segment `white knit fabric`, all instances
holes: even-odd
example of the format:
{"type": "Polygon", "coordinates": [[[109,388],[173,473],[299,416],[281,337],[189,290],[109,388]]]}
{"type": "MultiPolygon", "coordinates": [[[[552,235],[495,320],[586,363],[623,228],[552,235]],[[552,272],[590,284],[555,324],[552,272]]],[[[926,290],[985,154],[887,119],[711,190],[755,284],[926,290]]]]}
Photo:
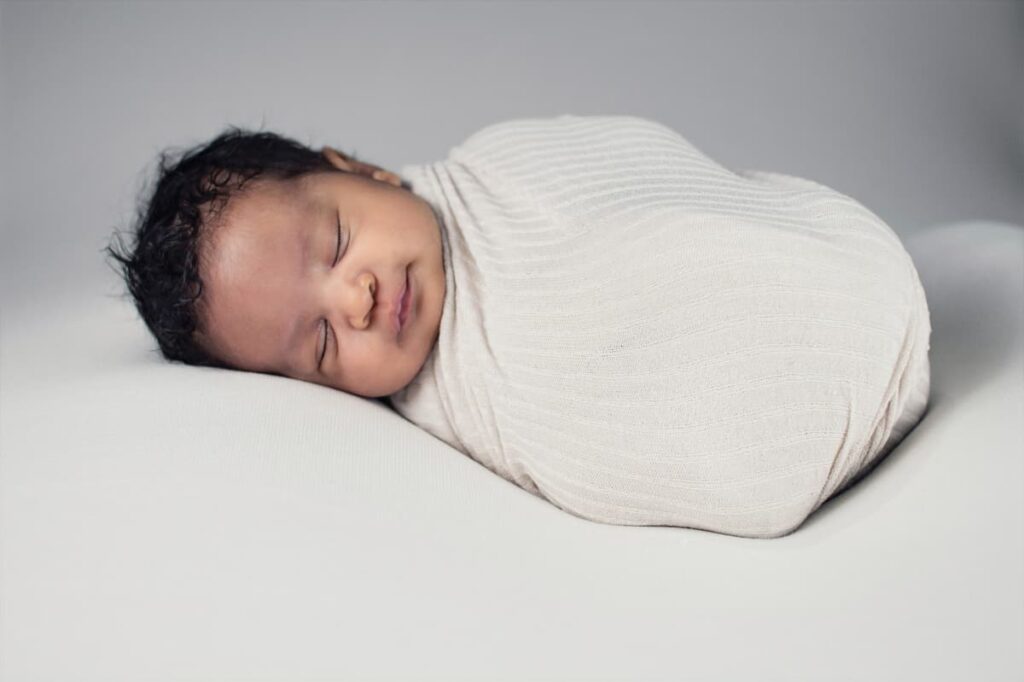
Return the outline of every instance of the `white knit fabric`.
{"type": "Polygon", "coordinates": [[[913,263],[894,231],[861,204],[821,184],[778,173],[727,170],[661,123],[635,116],[567,116],[514,120],[487,126],[450,151],[446,161],[402,167],[400,174],[434,209],[442,226],[446,290],[438,341],[412,384],[389,398],[399,414],[505,478],[576,516],[602,523],[688,527],[747,537],[776,537],[793,531],[826,500],[852,483],[919,421],[928,403],[930,321],[925,295],[913,263]]]}

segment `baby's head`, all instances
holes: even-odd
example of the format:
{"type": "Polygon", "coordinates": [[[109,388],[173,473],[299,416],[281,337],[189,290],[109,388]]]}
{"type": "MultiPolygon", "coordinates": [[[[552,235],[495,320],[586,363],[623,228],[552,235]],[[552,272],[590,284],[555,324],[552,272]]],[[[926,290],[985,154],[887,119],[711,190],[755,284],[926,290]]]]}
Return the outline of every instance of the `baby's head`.
{"type": "Polygon", "coordinates": [[[392,173],[327,147],[320,152],[273,133],[229,128],[213,140],[176,156],[162,152],[155,187],[139,209],[131,253],[121,254],[111,245],[106,251],[119,262],[127,288],[165,358],[191,364],[274,374],[322,384],[371,399],[391,395],[408,385],[422,367],[437,340],[445,289],[440,227],[431,206],[392,173]],[[408,280],[408,312],[399,331],[397,305],[408,280]]]}

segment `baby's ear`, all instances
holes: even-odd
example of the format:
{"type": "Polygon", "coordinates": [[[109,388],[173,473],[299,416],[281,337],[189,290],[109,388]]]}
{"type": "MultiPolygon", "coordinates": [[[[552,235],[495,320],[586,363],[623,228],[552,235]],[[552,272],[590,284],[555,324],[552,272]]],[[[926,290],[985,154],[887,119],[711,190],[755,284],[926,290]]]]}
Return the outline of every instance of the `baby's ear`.
{"type": "Polygon", "coordinates": [[[348,172],[357,172],[350,162],[347,156],[331,147],[326,146],[322,148],[321,153],[330,163],[340,170],[348,172]]]}
{"type": "Polygon", "coordinates": [[[374,165],[350,158],[343,153],[326,145],[321,151],[324,157],[333,165],[340,170],[352,173],[357,173],[365,175],[379,181],[385,182],[401,188],[401,180],[398,175],[374,165]]]}

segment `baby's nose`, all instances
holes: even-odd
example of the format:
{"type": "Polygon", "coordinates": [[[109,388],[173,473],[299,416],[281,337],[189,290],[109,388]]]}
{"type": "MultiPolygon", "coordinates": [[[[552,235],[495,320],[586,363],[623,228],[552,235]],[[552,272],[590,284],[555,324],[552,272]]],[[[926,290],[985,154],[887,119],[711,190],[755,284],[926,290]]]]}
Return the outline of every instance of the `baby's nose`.
{"type": "Polygon", "coordinates": [[[379,288],[372,274],[366,273],[360,277],[360,282],[353,310],[351,312],[353,325],[360,329],[365,329],[369,324],[373,313],[380,309],[377,293],[379,288]]]}

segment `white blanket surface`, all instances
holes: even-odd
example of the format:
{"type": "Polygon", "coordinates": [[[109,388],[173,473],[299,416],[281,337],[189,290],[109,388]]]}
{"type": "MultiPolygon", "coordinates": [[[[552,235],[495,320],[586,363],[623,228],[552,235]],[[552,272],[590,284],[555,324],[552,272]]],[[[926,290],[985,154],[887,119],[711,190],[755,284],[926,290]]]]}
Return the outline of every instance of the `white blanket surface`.
{"type": "Polygon", "coordinates": [[[565,116],[514,120],[484,127],[435,163],[403,166],[399,173],[433,208],[441,225],[446,291],[437,344],[411,384],[388,399],[399,414],[504,478],[576,516],[609,524],[678,526],[748,537],[777,537],[793,531],[822,503],[861,479],[921,418],[928,404],[930,319],[925,294],[912,261],[894,231],[862,204],[820,183],[777,173],[731,170],[715,162],[674,131],[658,122],[631,116],[565,116]]]}

